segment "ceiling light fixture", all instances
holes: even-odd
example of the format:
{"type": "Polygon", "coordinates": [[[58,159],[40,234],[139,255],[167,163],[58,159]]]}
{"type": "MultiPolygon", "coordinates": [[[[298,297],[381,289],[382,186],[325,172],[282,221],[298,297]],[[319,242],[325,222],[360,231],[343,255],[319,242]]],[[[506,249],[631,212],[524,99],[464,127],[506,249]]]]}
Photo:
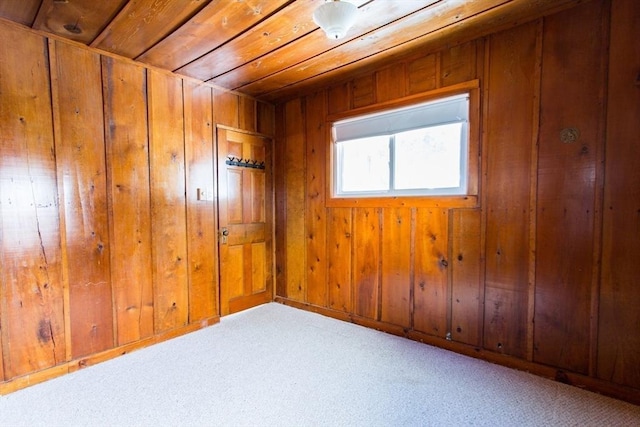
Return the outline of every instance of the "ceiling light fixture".
{"type": "Polygon", "coordinates": [[[357,11],[357,7],[353,4],[348,2],[337,0],[328,0],[314,11],[313,16],[313,21],[324,30],[328,38],[335,40],[343,38],[349,29],[355,22],[357,11]]]}

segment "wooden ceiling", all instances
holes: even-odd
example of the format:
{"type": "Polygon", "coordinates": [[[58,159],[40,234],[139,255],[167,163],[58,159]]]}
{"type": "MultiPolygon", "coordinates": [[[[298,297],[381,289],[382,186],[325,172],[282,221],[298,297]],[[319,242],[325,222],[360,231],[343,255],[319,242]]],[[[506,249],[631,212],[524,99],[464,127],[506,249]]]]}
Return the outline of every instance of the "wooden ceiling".
{"type": "Polygon", "coordinates": [[[343,40],[329,40],[313,22],[312,13],[324,0],[17,0],[0,0],[0,16],[39,30],[83,43],[92,47],[267,100],[277,101],[345,77],[365,67],[376,66],[419,50],[434,49],[444,44],[467,40],[572,6],[582,0],[347,0],[359,6],[358,20],[343,40]]]}

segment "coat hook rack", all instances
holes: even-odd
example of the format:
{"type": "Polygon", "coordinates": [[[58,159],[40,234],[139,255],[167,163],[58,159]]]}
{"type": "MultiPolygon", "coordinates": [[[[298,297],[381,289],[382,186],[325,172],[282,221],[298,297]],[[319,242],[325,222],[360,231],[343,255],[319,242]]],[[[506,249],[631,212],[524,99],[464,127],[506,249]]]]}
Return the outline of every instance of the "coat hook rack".
{"type": "Polygon", "coordinates": [[[225,162],[226,164],[232,166],[265,170],[265,163],[266,162],[248,158],[246,159],[229,155],[225,162]]]}

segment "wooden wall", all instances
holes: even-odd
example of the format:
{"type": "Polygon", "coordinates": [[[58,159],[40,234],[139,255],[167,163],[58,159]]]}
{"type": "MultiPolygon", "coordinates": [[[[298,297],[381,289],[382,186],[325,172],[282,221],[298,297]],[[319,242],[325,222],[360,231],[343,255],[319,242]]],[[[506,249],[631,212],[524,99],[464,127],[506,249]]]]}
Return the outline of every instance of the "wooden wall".
{"type": "Polygon", "coordinates": [[[426,52],[277,105],[276,184],[277,294],[280,301],[420,340],[640,402],[640,254],[640,176],[638,171],[640,122],[640,48],[633,35],[640,26],[640,11],[634,0],[592,0],[571,9],[482,38],[431,52],[426,52]],[[327,116],[475,79],[481,80],[481,181],[477,208],[440,207],[435,199],[432,206],[329,207],[326,200],[328,135],[327,116]],[[578,138],[565,141],[573,128],[578,138]]]}
{"type": "Polygon", "coordinates": [[[215,189],[214,148],[215,126],[220,124],[273,135],[274,107],[253,99],[120,59],[75,44],[47,38],[13,24],[0,22],[0,349],[0,392],[9,391],[219,321],[216,240],[216,207],[212,197],[198,201],[198,188],[210,193],[215,189]]]}

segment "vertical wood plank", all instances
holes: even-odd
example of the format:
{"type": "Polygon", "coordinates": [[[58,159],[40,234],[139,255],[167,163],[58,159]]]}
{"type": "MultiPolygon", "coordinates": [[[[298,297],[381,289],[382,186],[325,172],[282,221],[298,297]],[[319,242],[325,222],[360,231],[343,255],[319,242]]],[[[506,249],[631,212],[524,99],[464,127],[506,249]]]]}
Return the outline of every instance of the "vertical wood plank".
{"type": "Polygon", "coordinates": [[[268,296],[272,300],[274,293],[275,271],[274,272],[275,261],[274,257],[275,249],[275,198],[274,175],[274,143],[271,138],[264,146],[264,158],[266,166],[266,170],[263,183],[265,187],[264,202],[262,207],[264,210],[265,234],[264,253],[264,257],[267,261],[265,268],[265,278],[264,282],[268,296]]]}
{"type": "Polygon", "coordinates": [[[274,288],[275,276],[275,261],[274,257],[275,251],[275,226],[276,222],[275,213],[275,193],[274,170],[274,160],[275,152],[273,139],[269,139],[269,143],[265,145],[264,157],[267,170],[264,183],[265,187],[265,198],[264,202],[265,216],[265,249],[264,258],[269,261],[265,267],[265,284],[268,295],[272,299],[275,292],[274,288]]]}
{"type": "Polygon", "coordinates": [[[305,188],[306,176],[305,171],[306,163],[305,155],[306,151],[305,128],[305,115],[303,102],[300,98],[286,103],[286,115],[285,132],[286,138],[285,165],[286,205],[286,257],[288,261],[286,266],[287,290],[287,297],[299,301],[304,301],[306,290],[305,278],[306,274],[305,229],[305,217],[306,193],[305,188]]]}
{"type": "Polygon", "coordinates": [[[638,92],[640,65],[640,46],[637,42],[637,30],[640,26],[640,9],[634,0],[620,0],[612,2],[608,87],[606,147],[602,257],[602,268],[599,315],[597,376],[604,380],[640,389],[640,336],[637,332],[640,324],[640,285],[638,287],[640,242],[638,235],[640,228],[640,152],[638,148],[638,136],[640,132],[640,99],[638,92]]]}
{"type": "Polygon", "coordinates": [[[532,136],[530,170],[530,181],[529,210],[531,213],[529,221],[529,236],[528,283],[528,295],[526,345],[526,359],[533,362],[534,356],[535,300],[537,243],[536,245],[537,223],[537,215],[533,214],[537,211],[538,165],[538,143],[540,136],[540,117],[541,107],[540,103],[542,66],[543,56],[543,39],[544,21],[538,19],[536,33],[536,46],[534,71],[532,77],[534,84],[534,92],[532,124],[532,136]]]}
{"type": "Polygon", "coordinates": [[[412,61],[407,64],[407,94],[410,95],[435,89],[437,86],[437,72],[436,74],[438,60],[440,55],[436,53],[420,57],[412,61]]]}
{"type": "Polygon", "coordinates": [[[482,325],[483,291],[481,279],[481,214],[479,209],[454,209],[452,213],[451,228],[450,233],[452,238],[451,247],[451,259],[450,264],[452,271],[451,281],[452,291],[451,328],[452,340],[476,346],[481,342],[482,325]]]}
{"type": "Polygon", "coordinates": [[[275,134],[275,109],[273,105],[262,102],[257,102],[257,110],[256,114],[257,126],[257,132],[267,135],[274,136],[275,134]]]}
{"type": "Polygon", "coordinates": [[[326,151],[329,147],[327,141],[328,132],[325,126],[326,92],[322,91],[306,97],[306,160],[307,164],[306,173],[306,186],[307,190],[306,205],[306,245],[307,263],[306,270],[307,302],[321,306],[327,306],[327,248],[326,244],[327,212],[325,207],[326,187],[326,151]]]}
{"type": "Polygon", "coordinates": [[[416,210],[414,257],[414,304],[413,325],[414,329],[436,336],[444,338],[448,331],[447,318],[449,305],[448,294],[449,273],[447,268],[449,264],[448,255],[448,209],[429,209],[425,208],[416,210]]]}
{"type": "Polygon", "coordinates": [[[411,311],[410,301],[411,279],[411,208],[385,208],[382,215],[383,219],[382,235],[381,290],[381,320],[392,324],[409,327],[411,311]]]}
{"type": "Polygon", "coordinates": [[[489,97],[486,113],[486,134],[489,157],[485,192],[487,208],[486,243],[486,289],[485,300],[484,345],[486,349],[525,358],[527,349],[528,266],[530,171],[534,84],[531,78],[535,66],[536,24],[531,23],[490,36],[489,67],[485,70],[489,97]]]}
{"type": "Polygon", "coordinates": [[[382,102],[399,98],[405,96],[405,64],[401,62],[380,70],[376,74],[376,90],[375,90],[377,102],[382,102]]]}
{"type": "Polygon", "coordinates": [[[274,166],[273,170],[274,180],[275,210],[278,214],[275,218],[275,242],[276,296],[288,297],[287,290],[287,274],[286,241],[287,199],[286,176],[286,155],[287,145],[285,127],[286,119],[286,109],[284,104],[278,104],[276,107],[276,138],[274,150],[274,166]]]}
{"type": "Polygon", "coordinates": [[[589,336],[592,277],[594,266],[593,261],[596,170],[601,143],[599,138],[603,103],[601,86],[603,81],[604,59],[601,42],[603,6],[602,2],[592,2],[561,13],[545,18],[541,90],[541,115],[539,147],[537,207],[535,322],[534,361],[586,374],[589,366],[589,336]],[[562,141],[561,129],[575,129],[581,134],[575,142],[562,141]],[[580,74],[580,79],[571,78],[580,74]]]}
{"type": "Polygon", "coordinates": [[[214,316],[218,313],[217,307],[218,283],[218,268],[216,242],[216,210],[214,191],[215,187],[213,140],[214,131],[212,103],[212,89],[207,86],[184,82],[184,95],[185,156],[186,178],[188,278],[189,282],[189,323],[214,316]]]}
{"type": "Polygon", "coordinates": [[[109,217],[110,230],[111,276],[115,309],[115,320],[118,346],[153,335],[154,306],[152,282],[151,249],[151,218],[149,188],[149,173],[146,90],[146,74],[144,68],[108,57],[102,57],[105,132],[109,217]]]}
{"type": "Polygon", "coordinates": [[[381,208],[354,208],[353,231],[354,241],[353,260],[354,311],[357,315],[377,320],[379,316],[379,309],[380,266],[381,258],[380,247],[381,231],[381,208]]]}
{"type": "Polygon", "coordinates": [[[354,79],[352,82],[351,88],[352,100],[352,108],[356,108],[370,105],[376,102],[376,95],[375,91],[376,87],[375,82],[375,74],[370,74],[354,79]]]}
{"type": "Polygon", "coordinates": [[[351,312],[351,264],[352,242],[352,212],[351,208],[333,208],[329,210],[327,221],[327,227],[328,287],[329,308],[346,312],[351,312]]]}
{"type": "Polygon", "coordinates": [[[345,83],[344,84],[328,88],[328,113],[333,114],[343,112],[349,109],[351,105],[350,98],[351,83],[345,83]]]}
{"type": "Polygon", "coordinates": [[[239,128],[253,132],[257,131],[257,104],[255,99],[244,96],[238,96],[238,114],[239,128]]]}
{"type": "Polygon", "coordinates": [[[69,284],[71,355],[76,358],[102,351],[114,346],[112,290],[110,272],[110,253],[102,92],[100,55],[55,40],[52,44],[52,85],[54,117],[56,126],[56,159],[65,226],[63,231],[66,254],[65,274],[69,284]]]}
{"type": "Polygon", "coordinates": [[[240,124],[239,119],[239,96],[234,93],[219,89],[214,89],[215,107],[214,116],[215,114],[215,123],[232,127],[238,128],[240,124]]]}
{"type": "Polygon", "coordinates": [[[476,69],[476,40],[454,46],[443,50],[441,53],[440,87],[444,87],[471,80],[477,78],[476,69]]]}
{"type": "Polygon", "coordinates": [[[150,186],[152,217],[152,249],[154,288],[154,328],[157,333],[175,328],[186,324],[188,320],[188,287],[186,233],[184,133],[183,116],[182,79],[149,69],[148,77],[149,152],[150,164],[150,186]]]}
{"type": "Polygon", "coordinates": [[[56,180],[47,44],[43,37],[20,30],[16,27],[1,25],[0,30],[0,102],[0,140],[0,256],[1,274],[0,289],[1,301],[0,316],[4,378],[9,379],[35,371],[51,367],[65,361],[66,356],[64,323],[61,242],[56,180]]]}

